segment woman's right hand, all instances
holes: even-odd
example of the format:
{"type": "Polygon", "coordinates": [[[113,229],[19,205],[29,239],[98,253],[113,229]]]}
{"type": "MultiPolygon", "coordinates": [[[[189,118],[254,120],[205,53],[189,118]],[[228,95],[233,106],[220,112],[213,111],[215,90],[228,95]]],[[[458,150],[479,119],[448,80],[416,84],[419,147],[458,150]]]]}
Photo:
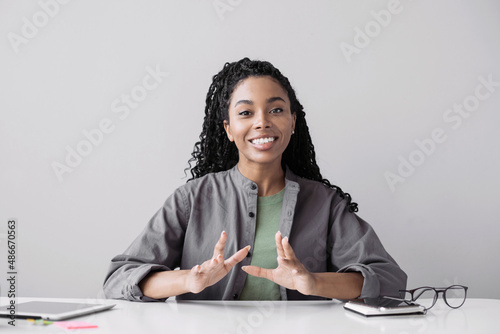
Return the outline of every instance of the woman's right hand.
{"type": "Polygon", "coordinates": [[[193,293],[198,293],[202,291],[207,287],[216,283],[224,277],[235,265],[243,260],[248,253],[250,246],[243,248],[226,260],[224,260],[224,250],[227,238],[227,234],[223,231],[215,247],[212,258],[199,265],[194,266],[192,269],[163,271],[150,272],[138,285],[145,296],[155,299],[162,299],[190,292],[193,293]]]}
{"type": "Polygon", "coordinates": [[[189,272],[186,279],[186,289],[192,293],[198,293],[202,291],[206,288],[213,285],[223,278],[235,265],[243,260],[247,255],[251,246],[248,246],[238,251],[226,260],[224,258],[225,246],[227,238],[227,234],[223,231],[216,245],[215,246],[212,258],[199,265],[194,266],[189,272]]]}

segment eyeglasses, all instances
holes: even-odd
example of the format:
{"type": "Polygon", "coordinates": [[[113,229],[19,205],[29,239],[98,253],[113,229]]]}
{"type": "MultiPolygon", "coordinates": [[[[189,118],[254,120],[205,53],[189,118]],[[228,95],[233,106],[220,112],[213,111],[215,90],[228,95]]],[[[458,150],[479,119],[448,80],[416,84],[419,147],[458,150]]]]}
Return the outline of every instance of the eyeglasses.
{"type": "Polygon", "coordinates": [[[422,298],[419,302],[419,305],[423,306],[426,311],[434,306],[440,293],[442,293],[445,303],[450,307],[455,309],[460,307],[465,303],[468,287],[461,285],[453,285],[445,288],[437,288],[425,286],[410,290],[401,290],[399,291],[401,298],[385,297],[385,298],[403,301],[407,304],[415,304],[417,299],[422,298]]]}

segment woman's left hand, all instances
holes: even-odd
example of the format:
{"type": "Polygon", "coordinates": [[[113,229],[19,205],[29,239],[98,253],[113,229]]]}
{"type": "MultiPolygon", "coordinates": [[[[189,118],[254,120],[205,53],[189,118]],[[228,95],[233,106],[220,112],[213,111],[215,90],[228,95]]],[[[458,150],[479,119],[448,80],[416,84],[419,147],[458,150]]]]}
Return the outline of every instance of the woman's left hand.
{"type": "Polygon", "coordinates": [[[315,279],[313,274],[306,269],[296,256],[286,236],[284,239],[279,231],[275,235],[276,246],[278,255],[278,267],[274,269],[267,269],[255,266],[245,266],[241,268],[248,274],[268,279],[285,288],[297,291],[305,295],[309,295],[313,294],[315,279]]]}

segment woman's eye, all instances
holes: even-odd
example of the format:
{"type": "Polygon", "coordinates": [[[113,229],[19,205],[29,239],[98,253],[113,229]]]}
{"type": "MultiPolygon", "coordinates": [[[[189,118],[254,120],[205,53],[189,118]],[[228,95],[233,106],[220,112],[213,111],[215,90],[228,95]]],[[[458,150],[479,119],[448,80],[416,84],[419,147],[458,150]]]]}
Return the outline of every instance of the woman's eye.
{"type": "Polygon", "coordinates": [[[283,112],[283,109],[281,108],[277,108],[273,109],[269,112],[274,113],[278,113],[283,112]]]}
{"type": "Polygon", "coordinates": [[[238,115],[245,116],[251,115],[250,114],[250,112],[245,110],[246,111],[242,111],[238,113],[238,115]]]}

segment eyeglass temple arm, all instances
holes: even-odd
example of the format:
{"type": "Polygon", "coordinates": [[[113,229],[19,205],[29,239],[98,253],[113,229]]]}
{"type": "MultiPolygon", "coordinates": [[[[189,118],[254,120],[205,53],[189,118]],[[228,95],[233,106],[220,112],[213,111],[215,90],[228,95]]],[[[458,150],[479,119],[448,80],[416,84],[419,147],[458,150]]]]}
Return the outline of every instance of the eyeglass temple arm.
{"type": "Polygon", "coordinates": [[[394,300],[398,301],[402,301],[408,303],[413,303],[413,301],[401,298],[399,298],[388,296],[382,296],[382,298],[394,300]]]}
{"type": "Polygon", "coordinates": [[[401,301],[405,301],[405,299],[392,297],[390,296],[382,296],[382,298],[394,300],[401,301]]]}
{"type": "Polygon", "coordinates": [[[399,298],[388,296],[382,296],[382,298],[393,300],[404,302],[409,305],[419,305],[415,303],[415,301],[405,299],[401,298],[399,298]]]}

